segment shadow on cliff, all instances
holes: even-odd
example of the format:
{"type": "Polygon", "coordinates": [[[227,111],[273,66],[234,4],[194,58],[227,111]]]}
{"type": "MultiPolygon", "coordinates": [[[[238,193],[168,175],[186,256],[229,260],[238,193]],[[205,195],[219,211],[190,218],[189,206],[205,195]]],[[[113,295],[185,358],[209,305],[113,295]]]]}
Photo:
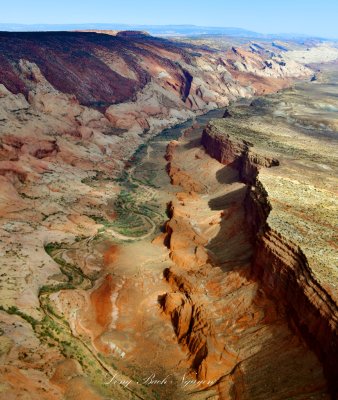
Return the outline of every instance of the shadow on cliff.
{"type": "Polygon", "coordinates": [[[228,166],[224,166],[224,167],[216,172],[216,178],[219,183],[224,184],[231,184],[239,181],[239,175],[237,170],[228,166]]]}
{"type": "Polygon", "coordinates": [[[187,150],[194,148],[199,149],[201,146],[201,138],[199,137],[191,139],[189,142],[188,142],[183,145],[183,148],[187,150]]]}
{"type": "Polygon", "coordinates": [[[230,207],[234,207],[235,206],[239,207],[238,203],[242,201],[246,193],[246,187],[240,187],[231,192],[228,192],[223,195],[213,198],[209,200],[208,205],[211,210],[223,210],[225,214],[226,213],[230,207]]]}
{"type": "MultiPolygon", "coordinates": [[[[222,211],[218,234],[210,241],[206,247],[212,262],[221,267],[224,272],[229,271],[235,268],[245,267],[245,276],[249,278],[250,266],[253,249],[250,239],[251,236],[248,224],[245,218],[244,201],[247,189],[246,185],[238,188],[221,196],[216,197],[210,200],[208,204],[210,209],[222,211]]],[[[234,178],[233,174],[225,175],[222,170],[221,179],[225,179],[234,178]]]]}
{"type": "MultiPolygon", "coordinates": [[[[244,185],[238,188],[210,200],[209,207],[213,210],[221,210],[221,218],[218,234],[206,245],[212,265],[219,267],[227,277],[223,281],[230,292],[236,308],[233,315],[229,314],[225,317],[231,321],[231,326],[241,339],[242,343],[246,341],[256,348],[254,352],[245,353],[242,348],[242,358],[234,370],[232,377],[234,384],[232,388],[231,398],[242,399],[258,399],[267,398],[276,400],[282,398],[290,398],[295,395],[310,398],[327,398],[327,389],[322,370],[314,353],[308,350],[303,340],[291,329],[283,306],[277,302],[270,299],[262,289],[262,285],[252,274],[252,260],[254,249],[250,221],[246,218],[245,205],[248,186],[244,185]],[[249,330],[255,330],[255,335],[250,338],[249,330]]],[[[230,175],[221,170],[220,179],[228,179],[230,175]]],[[[227,388],[223,393],[220,385],[221,398],[228,398],[227,388]]]]}

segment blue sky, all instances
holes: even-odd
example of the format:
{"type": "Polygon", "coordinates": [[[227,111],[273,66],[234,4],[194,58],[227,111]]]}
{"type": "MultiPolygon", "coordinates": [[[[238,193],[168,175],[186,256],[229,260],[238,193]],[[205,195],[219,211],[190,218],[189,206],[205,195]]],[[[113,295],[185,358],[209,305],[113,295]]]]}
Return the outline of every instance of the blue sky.
{"type": "Polygon", "coordinates": [[[194,0],[90,0],[58,0],[54,1],[40,0],[0,0],[0,23],[21,23],[32,24],[37,23],[52,24],[97,22],[106,23],[155,24],[192,24],[206,26],[239,27],[264,33],[301,33],[338,38],[338,0],[194,0]]]}

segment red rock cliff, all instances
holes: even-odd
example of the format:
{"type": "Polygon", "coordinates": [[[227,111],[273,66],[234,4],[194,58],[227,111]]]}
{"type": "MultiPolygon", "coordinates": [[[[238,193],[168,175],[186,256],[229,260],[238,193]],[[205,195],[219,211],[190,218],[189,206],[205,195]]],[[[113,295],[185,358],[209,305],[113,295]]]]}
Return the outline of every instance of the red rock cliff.
{"type": "Polygon", "coordinates": [[[252,236],[255,246],[252,267],[252,276],[262,282],[265,290],[275,301],[284,306],[292,325],[297,328],[305,339],[314,350],[322,362],[327,376],[330,382],[333,398],[337,393],[338,372],[337,368],[338,352],[338,341],[337,330],[338,312],[337,303],[331,295],[329,289],[320,284],[312,270],[306,257],[301,248],[269,226],[267,219],[272,209],[268,193],[259,179],[259,169],[263,167],[270,167],[279,165],[278,160],[266,158],[251,151],[252,144],[224,132],[216,132],[210,124],[204,131],[202,137],[202,143],[209,154],[223,164],[232,166],[238,170],[242,181],[248,184],[248,189],[246,199],[246,217],[252,230],[252,236]]]}

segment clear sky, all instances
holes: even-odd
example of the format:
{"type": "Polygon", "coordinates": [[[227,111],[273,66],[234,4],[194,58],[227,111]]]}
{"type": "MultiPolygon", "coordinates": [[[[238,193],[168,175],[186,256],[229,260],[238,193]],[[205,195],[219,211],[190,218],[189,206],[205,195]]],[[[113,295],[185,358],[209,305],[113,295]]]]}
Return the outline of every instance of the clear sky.
{"type": "Polygon", "coordinates": [[[299,33],[338,38],[338,0],[176,0],[58,0],[54,1],[42,0],[0,0],[0,23],[51,24],[80,23],[117,23],[158,25],[171,24],[191,24],[203,26],[232,27],[239,27],[264,33],[299,33]]]}

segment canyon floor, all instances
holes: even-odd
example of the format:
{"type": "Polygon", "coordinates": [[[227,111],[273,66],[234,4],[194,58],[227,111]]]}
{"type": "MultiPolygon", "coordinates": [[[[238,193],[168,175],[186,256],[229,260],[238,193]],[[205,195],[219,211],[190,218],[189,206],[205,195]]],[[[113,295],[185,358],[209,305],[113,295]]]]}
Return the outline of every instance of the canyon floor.
{"type": "MultiPolygon", "coordinates": [[[[0,59],[0,67],[6,70],[0,90],[0,119],[1,137],[0,158],[1,273],[0,346],[0,399],[86,399],[201,400],[334,399],[337,380],[337,275],[335,230],[337,226],[337,64],[311,66],[316,73],[290,59],[285,70],[281,58],[252,44],[253,49],[230,48],[223,60],[215,50],[170,43],[142,35],[131,38],[81,33],[57,33],[38,38],[31,34],[24,36],[34,55],[21,49],[20,57],[3,43],[5,57],[0,59]],[[116,74],[124,74],[125,92],[118,93],[113,86],[96,89],[96,81],[87,71],[70,64],[59,44],[60,36],[68,38],[70,47],[85,43],[92,52],[91,62],[98,78],[116,80],[116,74]],[[45,62],[39,46],[50,46],[59,61],[55,68],[67,67],[73,73],[66,75],[74,94],[64,93],[56,72],[45,62]],[[293,79],[314,76],[311,82],[296,83],[287,89],[293,79]],[[76,86],[83,79],[87,79],[87,86],[76,86]],[[274,58],[266,61],[260,52],[274,58]],[[251,97],[265,92],[266,97],[251,97]]],[[[332,60],[338,51],[325,45],[309,51],[309,62],[317,62],[322,51],[332,60]]],[[[304,57],[301,46],[295,56],[304,57]]],[[[9,38],[15,45],[17,38],[14,34],[9,38]]]]}

